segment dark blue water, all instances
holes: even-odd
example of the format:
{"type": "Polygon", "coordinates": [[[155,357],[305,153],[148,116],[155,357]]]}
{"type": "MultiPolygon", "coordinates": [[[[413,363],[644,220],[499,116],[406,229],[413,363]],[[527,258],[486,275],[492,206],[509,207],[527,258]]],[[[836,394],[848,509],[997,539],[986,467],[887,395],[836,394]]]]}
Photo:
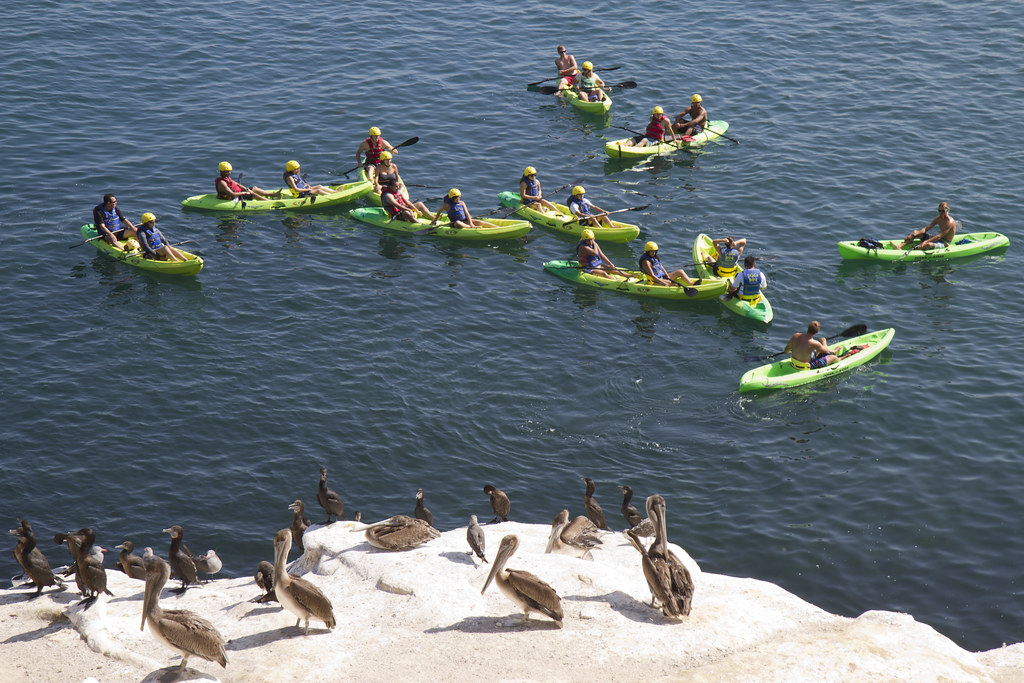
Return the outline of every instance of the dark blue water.
{"type": "MultiPolygon", "coordinates": [[[[488,514],[485,482],[509,492],[516,520],[546,523],[565,505],[580,513],[585,475],[594,478],[606,510],[618,508],[616,483],[669,500],[670,534],[708,571],[770,580],[833,612],[852,616],[869,609],[904,610],[974,650],[1022,640],[1024,608],[1018,599],[1018,568],[1024,558],[1019,370],[1022,300],[1014,291],[1021,173],[1022,14],[1007,3],[703,3],[672,30],[654,31],[665,5],[597,3],[560,10],[543,3],[352,2],[341,7],[184,2],[13,5],[0,32],[0,153],[8,166],[0,311],[3,476],[0,481],[0,516],[30,518],[41,537],[90,524],[103,544],[166,545],[163,527],[182,523],[192,550],[218,549],[230,574],[244,575],[271,553],[272,532],[288,524],[292,499],[313,500],[321,464],[349,507],[371,518],[410,512],[419,486],[442,529],[488,514]],[[642,227],[641,241],[604,247],[617,263],[634,261],[645,239],[656,239],[669,266],[686,263],[696,233],[744,235],[769,276],[777,320],[765,330],[710,303],[661,303],[576,288],[541,271],[543,261],[570,256],[573,242],[538,228],[523,240],[481,245],[400,236],[354,222],[340,209],[311,215],[221,216],[180,212],[181,198],[210,190],[218,161],[230,160],[248,183],[274,187],[288,158],[320,183],[353,166],[355,149],[373,124],[393,143],[420,136],[396,157],[404,177],[431,206],[453,185],[477,213],[492,209],[530,163],[548,188],[580,182],[605,209],[651,204],[631,217],[642,227]],[[898,329],[891,350],[851,375],[792,392],[741,398],[736,391],[748,355],[773,353],[815,317],[828,335],[855,323],[898,329]],[[130,218],[154,211],[165,234],[204,255],[207,268],[192,280],[153,276],[72,244],[104,192],[115,192],[130,218]],[[840,262],[836,240],[899,236],[928,222],[943,199],[966,230],[1002,231],[1014,241],[1006,254],[955,262],[880,266],[840,262]],[[653,104],[679,112],[695,91],[738,141],[635,165],[609,161],[602,143],[643,125],[653,104]],[[610,118],[589,118],[524,85],[549,75],[557,42],[639,88],[617,92],[610,118]]],[[[5,551],[0,576],[17,572],[5,551]]],[[[64,561],[63,549],[44,545],[53,561],[64,561]]]]}

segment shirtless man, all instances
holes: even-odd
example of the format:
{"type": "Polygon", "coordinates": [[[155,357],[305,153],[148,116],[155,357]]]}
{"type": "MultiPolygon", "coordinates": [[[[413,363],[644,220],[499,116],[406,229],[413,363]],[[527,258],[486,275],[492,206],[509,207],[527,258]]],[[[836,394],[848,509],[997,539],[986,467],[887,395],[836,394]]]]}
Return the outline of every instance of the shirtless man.
{"type": "Polygon", "coordinates": [[[949,213],[949,207],[947,202],[943,201],[938,206],[938,214],[924,229],[912,231],[907,237],[899,248],[904,250],[917,239],[923,240],[913,249],[923,249],[944,248],[951,245],[957,229],[957,223],[949,213]],[[929,238],[927,233],[934,226],[939,226],[939,233],[929,238]]]}
{"type": "Polygon", "coordinates": [[[790,363],[796,368],[801,370],[821,368],[836,362],[839,358],[830,351],[827,345],[827,340],[823,337],[819,340],[813,336],[820,331],[820,323],[815,320],[809,324],[806,333],[794,333],[783,352],[791,353],[790,363]]]}
{"type": "Polygon", "coordinates": [[[565,89],[569,87],[573,78],[579,73],[574,56],[566,54],[566,48],[560,44],[557,48],[558,56],[555,60],[556,69],[560,78],[559,83],[559,90],[565,89]]]}
{"type": "Polygon", "coordinates": [[[672,125],[673,130],[683,136],[691,136],[702,131],[707,122],[707,113],[702,104],[702,98],[700,94],[694,94],[691,98],[691,104],[690,108],[680,113],[675,119],[672,125]],[[689,120],[684,119],[689,114],[689,120]]]}

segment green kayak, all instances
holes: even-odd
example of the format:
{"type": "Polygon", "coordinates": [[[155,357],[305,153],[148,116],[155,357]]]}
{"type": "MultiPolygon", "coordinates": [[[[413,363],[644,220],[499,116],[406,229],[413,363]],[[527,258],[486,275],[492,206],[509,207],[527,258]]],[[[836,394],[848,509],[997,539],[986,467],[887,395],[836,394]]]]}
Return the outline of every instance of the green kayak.
{"type": "Polygon", "coordinates": [[[576,260],[555,260],[542,264],[545,270],[573,283],[604,289],[654,298],[676,300],[705,300],[713,298],[723,293],[726,286],[724,281],[718,280],[691,286],[668,286],[651,284],[650,279],[640,271],[619,268],[622,272],[630,274],[628,278],[617,275],[602,276],[583,272],[576,260]]]}
{"type": "Polygon", "coordinates": [[[709,122],[708,126],[695,136],[687,136],[678,144],[667,142],[657,145],[652,145],[640,147],[634,146],[632,138],[625,138],[611,141],[605,144],[605,151],[608,156],[618,159],[636,159],[655,155],[664,154],[681,149],[701,146],[713,139],[717,139],[729,129],[729,123],[721,120],[714,120],[709,122]]]}
{"type": "MultiPolygon", "coordinates": [[[[498,227],[466,228],[462,229],[452,228],[448,222],[439,222],[435,228],[426,233],[432,236],[472,240],[489,240],[514,238],[526,235],[533,228],[527,220],[482,219],[498,227]]],[[[420,218],[416,224],[398,220],[391,220],[384,208],[374,207],[363,207],[350,210],[349,213],[353,218],[372,225],[406,233],[413,233],[431,228],[431,223],[429,219],[420,218]]]]}
{"type": "Polygon", "coordinates": [[[373,191],[372,183],[364,180],[338,185],[328,186],[337,191],[333,194],[310,197],[292,197],[289,190],[281,190],[284,196],[280,199],[256,200],[243,200],[237,199],[225,200],[212,193],[192,196],[182,200],[183,208],[217,211],[250,212],[285,210],[310,211],[352,202],[373,191]]]}
{"type": "MultiPolygon", "coordinates": [[[[765,323],[770,323],[773,319],[773,309],[767,297],[763,293],[755,305],[736,297],[730,297],[727,293],[720,296],[719,300],[725,308],[738,315],[765,323]]],[[[701,232],[695,240],[692,249],[692,260],[695,265],[695,272],[697,276],[707,280],[720,280],[728,285],[730,278],[720,278],[714,275],[712,267],[706,264],[706,259],[713,258],[714,250],[711,238],[701,232]]]]}
{"type": "Polygon", "coordinates": [[[741,393],[763,390],[793,387],[817,381],[864,364],[877,356],[888,346],[895,334],[894,328],[886,328],[848,339],[831,347],[832,351],[839,355],[856,346],[860,349],[825,367],[814,369],[796,369],[787,358],[749,371],[742,376],[739,389],[741,393]]]}
{"type": "Polygon", "coordinates": [[[563,95],[568,102],[578,109],[584,112],[594,114],[604,114],[608,112],[612,105],[612,101],[606,90],[603,100],[594,102],[581,100],[577,93],[573,90],[568,89],[562,91],[563,95]]]}
{"type": "MultiPolygon", "coordinates": [[[[912,245],[908,250],[900,249],[903,239],[880,240],[882,246],[876,249],[863,247],[856,241],[841,241],[837,243],[841,258],[854,260],[905,261],[955,258],[976,255],[998,250],[1008,246],[1009,240],[1005,235],[995,232],[958,233],[949,247],[924,250],[914,249],[912,245]]],[[[913,244],[920,244],[919,240],[913,244]]]]}
{"type": "Polygon", "coordinates": [[[187,260],[183,262],[179,261],[167,261],[145,258],[141,251],[127,252],[110,244],[105,239],[92,239],[97,237],[97,232],[93,224],[84,224],[80,230],[83,239],[87,240],[100,251],[128,264],[149,271],[174,275],[195,275],[203,268],[204,260],[199,256],[182,250],[178,250],[187,260]]]}
{"type": "Polygon", "coordinates": [[[635,225],[616,221],[612,221],[613,228],[602,227],[581,226],[579,221],[568,222],[574,217],[567,206],[553,202],[560,212],[555,214],[535,209],[529,206],[523,206],[520,202],[520,194],[516,192],[502,192],[498,194],[500,202],[505,206],[517,209],[516,213],[522,217],[543,226],[577,238],[582,238],[582,231],[588,227],[595,233],[595,237],[598,241],[619,242],[627,242],[639,236],[639,228],[635,225]]]}

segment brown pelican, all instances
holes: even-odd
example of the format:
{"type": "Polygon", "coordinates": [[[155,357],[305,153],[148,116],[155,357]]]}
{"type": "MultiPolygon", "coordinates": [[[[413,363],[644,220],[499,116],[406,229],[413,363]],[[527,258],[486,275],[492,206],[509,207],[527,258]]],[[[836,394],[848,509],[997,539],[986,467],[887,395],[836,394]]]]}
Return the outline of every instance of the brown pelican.
{"type": "Polygon", "coordinates": [[[483,491],[489,495],[491,506],[496,516],[489,523],[496,523],[500,517],[502,521],[508,521],[508,517],[510,512],[510,500],[506,494],[492,485],[488,484],[483,487],[483,491]]]}
{"type": "Polygon", "coordinates": [[[440,536],[440,532],[424,521],[403,515],[397,515],[366,527],[365,536],[368,542],[374,547],[385,550],[409,550],[440,536]]]}
{"type": "Polygon", "coordinates": [[[609,530],[603,510],[598,502],[593,496],[595,489],[595,485],[592,479],[583,477],[586,487],[584,502],[587,515],[599,529],[609,530]]]}
{"type": "Polygon", "coordinates": [[[656,529],[655,541],[645,550],[636,531],[632,529],[625,532],[628,539],[641,554],[643,571],[652,595],[652,606],[656,607],[660,602],[664,616],[677,617],[690,615],[694,589],[694,584],[688,571],[682,563],[668,548],[665,514],[665,502],[662,496],[655,495],[647,498],[647,512],[656,529]]]}
{"type": "Polygon", "coordinates": [[[35,535],[30,523],[25,520],[19,520],[21,526],[17,529],[10,530],[10,534],[19,537],[13,555],[37,589],[36,595],[39,595],[44,587],[59,584],[62,589],[64,584],[54,576],[49,564],[42,551],[38,549],[35,535]]]}
{"type": "Polygon", "coordinates": [[[531,573],[523,570],[504,570],[505,564],[518,548],[519,544],[518,536],[508,534],[502,540],[490,572],[481,593],[485,592],[491,581],[495,580],[500,590],[524,611],[522,624],[528,623],[530,611],[543,614],[554,620],[558,627],[562,626],[563,613],[560,598],[552,587],[531,573]]]}
{"type": "Polygon", "coordinates": [[[181,526],[175,525],[162,531],[171,535],[171,540],[168,553],[168,558],[171,569],[182,582],[181,587],[173,592],[182,593],[187,589],[188,585],[197,583],[197,571],[193,555],[187,547],[182,544],[183,530],[181,526]]]}
{"type": "Polygon", "coordinates": [[[467,529],[467,540],[471,548],[471,556],[474,552],[484,563],[488,562],[485,556],[485,535],[482,528],[478,523],[477,515],[471,515],[469,525],[467,529]]]}
{"type": "Polygon", "coordinates": [[[259,561],[254,578],[257,585],[264,591],[264,595],[253,601],[261,603],[273,601],[277,601],[276,594],[274,588],[274,568],[273,564],[267,561],[259,561]]]}
{"type": "Polygon", "coordinates": [[[649,518],[642,518],[637,508],[630,503],[634,493],[629,485],[617,487],[623,492],[624,496],[622,504],[620,509],[631,529],[632,528],[641,536],[646,537],[653,536],[655,532],[654,525],[649,518]]]}
{"type": "Polygon", "coordinates": [[[84,600],[93,601],[102,593],[113,595],[107,588],[107,579],[103,562],[103,553],[108,550],[96,545],[91,545],[88,555],[80,559],[79,571],[83,583],[89,591],[89,595],[84,600]]]}
{"type": "Polygon", "coordinates": [[[414,513],[414,517],[424,521],[431,526],[433,526],[433,516],[430,510],[425,507],[423,501],[423,488],[418,488],[416,496],[416,503],[414,513]]]}
{"type": "Polygon", "coordinates": [[[305,529],[312,524],[311,520],[304,515],[304,503],[301,499],[297,499],[287,508],[293,511],[293,517],[291,525],[291,529],[293,541],[300,552],[304,552],[304,547],[302,539],[305,529]]]}
{"type": "Polygon", "coordinates": [[[115,547],[121,550],[117,565],[124,573],[132,578],[145,580],[146,576],[145,568],[141,557],[132,553],[134,546],[133,541],[126,541],[115,547]]]}
{"type": "Polygon", "coordinates": [[[204,555],[195,556],[193,559],[197,570],[209,575],[207,579],[220,571],[223,565],[221,560],[215,551],[211,549],[204,555]]]}
{"type": "Polygon", "coordinates": [[[593,559],[590,550],[600,544],[597,527],[585,516],[578,516],[570,523],[568,510],[564,509],[554,518],[545,553],[557,552],[570,555],[584,559],[593,559]]]}
{"type": "Polygon", "coordinates": [[[317,496],[317,500],[321,507],[326,511],[328,524],[333,522],[332,517],[341,518],[344,513],[344,504],[340,496],[334,491],[327,486],[327,471],[326,467],[321,467],[319,484],[317,496]]]}
{"type": "Polygon", "coordinates": [[[287,573],[285,565],[292,542],[290,529],[282,529],[275,535],[274,542],[275,553],[274,574],[274,590],[281,605],[290,612],[297,616],[296,626],[304,620],[305,624],[304,633],[308,635],[309,621],[312,616],[324,622],[327,629],[333,629],[336,623],[331,602],[316,585],[296,575],[287,573]]]}
{"type": "Polygon", "coordinates": [[[155,556],[151,548],[146,547],[143,559],[147,575],[140,630],[144,630],[147,622],[156,640],[183,655],[179,670],[183,672],[190,656],[196,656],[226,667],[227,661],[224,639],[209,621],[187,610],[162,610],[159,605],[159,596],[170,575],[170,566],[163,560],[155,556]]]}

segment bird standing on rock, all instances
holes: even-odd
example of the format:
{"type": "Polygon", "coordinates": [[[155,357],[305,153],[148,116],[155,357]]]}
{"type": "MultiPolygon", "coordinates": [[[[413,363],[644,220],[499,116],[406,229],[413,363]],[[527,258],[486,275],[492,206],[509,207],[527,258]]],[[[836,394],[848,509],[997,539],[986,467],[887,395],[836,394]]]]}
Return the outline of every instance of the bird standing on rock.
{"type": "Polygon", "coordinates": [[[647,513],[655,527],[655,541],[645,551],[636,531],[631,529],[625,532],[630,542],[642,555],[642,568],[652,595],[652,607],[660,603],[664,615],[671,617],[686,616],[690,614],[695,587],[688,570],[668,547],[664,497],[652,494],[647,500],[647,513]]]}
{"type": "Polygon", "coordinates": [[[489,495],[491,507],[494,512],[495,516],[490,523],[496,523],[499,518],[507,523],[511,505],[508,496],[502,491],[489,484],[483,487],[483,491],[489,495]]]}
{"type": "Polygon", "coordinates": [[[252,601],[260,603],[274,601],[278,601],[276,595],[274,587],[274,565],[267,561],[259,561],[254,578],[257,585],[264,591],[264,595],[252,601]]]}
{"type": "Polygon", "coordinates": [[[502,540],[491,570],[480,595],[485,592],[492,580],[496,581],[499,589],[524,611],[522,623],[528,624],[530,611],[543,614],[554,620],[558,627],[562,626],[563,614],[560,598],[551,586],[531,573],[523,570],[508,570],[504,568],[507,561],[519,547],[519,538],[514,535],[507,535],[502,540]]]}
{"type": "Polygon", "coordinates": [[[296,626],[305,621],[304,634],[308,634],[309,621],[312,616],[324,622],[327,629],[333,629],[336,623],[331,602],[318,587],[297,575],[289,574],[286,569],[287,557],[292,542],[290,529],[282,529],[275,534],[274,543],[275,554],[274,573],[274,590],[278,600],[285,609],[297,616],[296,626]]]}
{"type": "Polygon", "coordinates": [[[197,578],[197,571],[193,555],[187,546],[183,546],[183,528],[179,525],[175,525],[162,531],[171,535],[171,540],[168,553],[170,568],[182,583],[181,587],[172,592],[183,593],[189,585],[198,583],[197,578]]]}
{"type": "Polygon", "coordinates": [[[31,525],[27,520],[19,520],[21,527],[10,530],[9,534],[19,537],[13,555],[37,589],[35,595],[39,595],[44,587],[59,584],[62,589],[64,584],[55,577],[45,556],[37,546],[37,540],[31,525]]]}
{"type": "Polygon", "coordinates": [[[293,541],[300,552],[304,552],[304,547],[302,539],[305,530],[312,524],[311,520],[304,515],[304,502],[300,499],[296,499],[288,508],[293,511],[293,517],[291,525],[291,529],[293,541]]]}
{"type": "MultiPolygon", "coordinates": [[[[217,573],[221,570],[223,565],[221,559],[214,550],[210,549],[206,554],[193,557],[197,570],[211,576],[217,573]]],[[[210,579],[208,575],[207,581],[210,579]]]]}
{"type": "Polygon", "coordinates": [[[593,496],[595,489],[595,485],[592,479],[584,477],[583,480],[586,486],[585,497],[584,502],[587,515],[598,528],[604,530],[609,530],[603,510],[601,506],[593,496]]]}
{"type": "Polygon", "coordinates": [[[639,536],[647,537],[655,535],[654,525],[649,518],[642,518],[637,508],[630,503],[634,493],[629,485],[617,487],[623,492],[624,496],[622,504],[620,509],[630,527],[636,531],[639,536]]]}
{"type": "Polygon", "coordinates": [[[433,527],[433,516],[430,510],[425,507],[423,500],[424,494],[422,488],[418,488],[416,496],[416,503],[414,513],[414,517],[424,521],[433,527]]]}
{"type": "Polygon", "coordinates": [[[403,515],[398,515],[365,527],[365,537],[371,545],[382,550],[397,551],[411,550],[441,535],[439,531],[422,520],[413,518],[403,515]]]}
{"type": "Polygon", "coordinates": [[[593,557],[590,551],[601,543],[598,528],[587,517],[580,515],[570,522],[568,509],[564,509],[554,518],[545,553],[557,552],[592,561],[593,557]]]}
{"type": "Polygon", "coordinates": [[[485,535],[482,528],[478,523],[477,515],[471,515],[469,525],[467,528],[467,541],[471,548],[471,556],[474,552],[484,563],[488,562],[485,556],[485,535]]]}
{"type": "Polygon", "coordinates": [[[344,512],[344,504],[340,496],[334,491],[327,486],[327,471],[326,467],[320,467],[320,477],[317,496],[317,501],[327,514],[327,524],[332,523],[343,516],[344,512]]]}
{"type": "Polygon", "coordinates": [[[115,547],[121,550],[117,565],[125,574],[132,578],[143,580],[146,578],[146,573],[142,558],[140,556],[133,554],[134,545],[132,541],[126,541],[115,547]]]}

